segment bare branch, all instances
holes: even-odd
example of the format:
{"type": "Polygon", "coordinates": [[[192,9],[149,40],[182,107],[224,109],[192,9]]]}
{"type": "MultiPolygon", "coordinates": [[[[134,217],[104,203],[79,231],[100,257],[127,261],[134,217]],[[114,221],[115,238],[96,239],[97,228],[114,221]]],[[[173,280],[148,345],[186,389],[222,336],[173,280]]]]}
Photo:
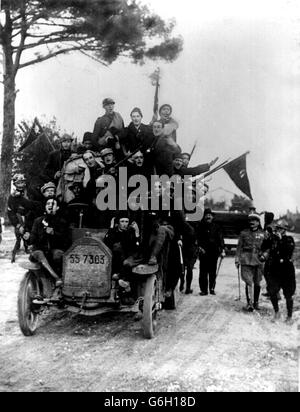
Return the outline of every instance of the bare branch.
{"type": "Polygon", "coordinates": [[[29,66],[38,63],[42,62],[62,54],[66,54],[73,51],[78,51],[83,47],[79,46],[76,46],[65,49],[62,49],[44,56],[29,61],[20,65],[19,68],[21,69],[29,66]]]}
{"type": "Polygon", "coordinates": [[[31,43],[23,46],[23,50],[26,50],[31,49],[45,45],[53,44],[57,43],[68,42],[75,42],[81,40],[86,40],[87,38],[87,36],[77,37],[66,36],[66,37],[61,36],[51,39],[52,38],[46,39],[42,38],[41,40],[35,43],[31,43]]]}
{"type": "Polygon", "coordinates": [[[92,55],[81,49],[79,51],[84,55],[97,62],[107,67],[108,67],[110,66],[106,63],[102,61],[96,57],[92,55]]]}

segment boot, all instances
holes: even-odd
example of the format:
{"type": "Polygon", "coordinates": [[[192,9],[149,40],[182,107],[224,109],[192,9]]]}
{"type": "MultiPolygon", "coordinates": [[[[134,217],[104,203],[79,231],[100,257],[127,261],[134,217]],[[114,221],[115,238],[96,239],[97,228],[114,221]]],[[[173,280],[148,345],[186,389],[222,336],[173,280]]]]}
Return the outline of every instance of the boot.
{"type": "Polygon", "coordinates": [[[259,302],[259,298],[261,289],[261,287],[257,285],[255,285],[254,288],[254,304],[253,306],[255,310],[260,310],[258,302],[259,302]]]}
{"type": "Polygon", "coordinates": [[[292,298],[288,298],[287,300],[286,298],[287,315],[286,323],[287,322],[288,324],[288,320],[290,321],[292,320],[293,306],[293,300],[292,298]]]}
{"type": "Polygon", "coordinates": [[[252,287],[246,285],[245,290],[246,293],[247,305],[242,309],[248,312],[253,312],[254,309],[252,299],[250,297],[252,294],[252,287]],[[250,293],[249,291],[250,288],[250,293]]]}
{"type": "Polygon", "coordinates": [[[179,291],[182,292],[183,292],[184,288],[184,279],[181,278],[180,281],[179,291]]]}
{"type": "Polygon", "coordinates": [[[61,284],[61,281],[59,277],[54,270],[53,270],[44,254],[40,258],[40,260],[39,260],[42,265],[49,273],[55,280],[61,284]]]}

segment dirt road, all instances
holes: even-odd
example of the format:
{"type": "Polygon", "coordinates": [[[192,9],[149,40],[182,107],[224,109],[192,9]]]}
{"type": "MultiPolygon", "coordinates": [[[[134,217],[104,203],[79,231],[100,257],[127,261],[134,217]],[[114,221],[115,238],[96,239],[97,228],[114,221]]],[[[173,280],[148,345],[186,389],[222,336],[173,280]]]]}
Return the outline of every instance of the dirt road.
{"type": "MultiPolygon", "coordinates": [[[[64,312],[51,311],[43,318],[43,322],[35,337],[25,338],[19,330],[16,312],[17,291],[23,272],[17,264],[11,265],[8,257],[0,259],[0,392],[21,391],[99,391],[103,392],[134,391],[152,392],[205,391],[211,392],[222,391],[279,391],[294,392],[298,390],[298,334],[297,325],[300,319],[300,308],[299,287],[295,302],[295,323],[289,327],[283,322],[285,313],[284,302],[280,302],[283,318],[278,324],[271,323],[272,311],[270,302],[262,297],[262,311],[249,314],[243,312],[244,295],[242,290],[242,301],[235,301],[238,295],[237,276],[232,257],[227,257],[222,265],[216,288],[217,296],[200,297],[197,282],[197,269],[195,269],[193,286],[194,294],[186,296],[178,293],[178,307],[176,311],[161,311],[159,318],[157,334],[153,340],[145,340],[142,335],[140,322],[135,322],[131,314],[108,314],[92,319],[83,318],[64,312]]],[[[6,231],[1,247],[7,249],[11,247],[13,236],[11,231],[6,231]]],[[[24,255],[18,257],[17,262],[27,259],[24,255]]]]}

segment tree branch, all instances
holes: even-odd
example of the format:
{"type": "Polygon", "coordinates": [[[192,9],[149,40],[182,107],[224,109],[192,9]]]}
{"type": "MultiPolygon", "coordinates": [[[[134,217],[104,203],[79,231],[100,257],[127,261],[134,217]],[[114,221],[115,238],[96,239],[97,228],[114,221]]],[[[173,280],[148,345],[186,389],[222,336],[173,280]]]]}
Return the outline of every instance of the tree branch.
{"type": "Polygon", "coordinates": [[[19,68],[21,56],[24,49],[25,42],[26,38],[27,29],[26,18],[26,2],[27,1],[23,0],[21,9],[22,23],[21,34],[20,32],[21,37],[19,45],[16,53],[14,65],[14,70],[15,76],[19,68]]]}
{"type": "Polygon", "coordinates": [[[106,63],[102,61],[96,57],[92,55],[91,55],[84,50],[82,49],[78,50],[84,55],[89,58],[107,67],[109,67],[109,64],[106,63]]]}
{"type": "Polygon", "coordinates": [[[35,43],[33,43],[27,44],[23,46],[23,50],[26,50],[31,49],[45,45],[56,44],[54,43],[72,42],[76,42],[82,40],[87,40],[88,37],[86,36],[78,37],[80,36],[74,37],[70,37],[66,36],[66,37],[61,36],[51,39],[52,38],[47,39],[43,38],[39,41],[35,43]]]}
{"type": "Polygon", "coordinates": [[[81,47],[83,46],[75,46],[65,49],[59,50],[55,52],[49,54],[45,56],[34,59],[22,64],[20,64],[19,68],[21,69],[47,60],[57,56],[61,54],[66,54],[73,51],[78,51],[83,48],[81,47]]]}

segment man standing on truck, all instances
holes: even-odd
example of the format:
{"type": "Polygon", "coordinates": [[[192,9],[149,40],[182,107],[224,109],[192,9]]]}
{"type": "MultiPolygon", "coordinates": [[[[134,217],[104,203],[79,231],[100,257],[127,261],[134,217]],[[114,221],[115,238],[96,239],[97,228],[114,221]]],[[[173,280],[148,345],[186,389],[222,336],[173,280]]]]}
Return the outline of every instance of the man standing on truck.
{"type": "Polygon", "coordinates": [[[260,284],[262,280],[263,272],[263,264],[260,259],[261,246],[265,236],[260,223],[260,216],[256,213],[250,213],[248,219],[250,228],[241,232],[238,243],[235,260],[235,264],[238,270],[241,269],[241,277],[246,285],[246,293],[247,305],[244,309],[252,313],[254,309],[259,311],[259,307],[258,303],[261,289],[260,284]]]}

